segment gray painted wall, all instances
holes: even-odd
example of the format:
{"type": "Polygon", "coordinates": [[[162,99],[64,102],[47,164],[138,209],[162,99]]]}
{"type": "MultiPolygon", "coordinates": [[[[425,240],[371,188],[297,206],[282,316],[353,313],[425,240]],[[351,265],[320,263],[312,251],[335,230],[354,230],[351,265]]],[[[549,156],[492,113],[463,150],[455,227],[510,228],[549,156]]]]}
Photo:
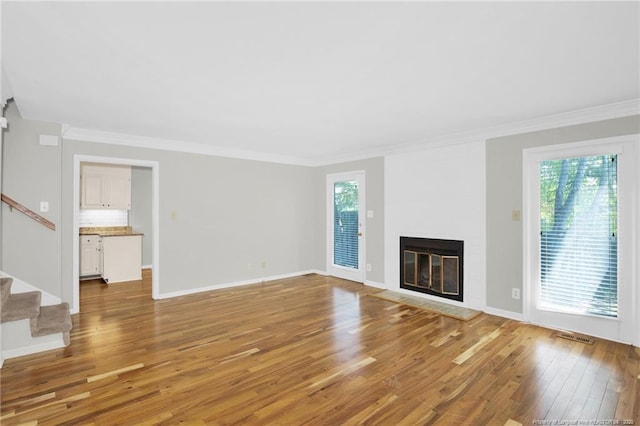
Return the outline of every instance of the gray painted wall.
{"type": "MultiPolygon", "coordinates": [[[[59,226],[54,232],[2,206],[2,264],[6,271],[67,301],[72,301],[73,257],[73,158],[75,154],[157,161],[160,165],[160,232],[161,294],[314,269],[326,270],[326,174],[366,170],[367,210],[374,210],[374,218],[367,219],[367,263],[372,263],[372,271],[366,274],[366,281],[384,283],[384,161],[382,157],[315,168],[67,140],[57,147],[39,146],[39,134],[60,134],[60,124],[22,120],[14,104],[5,111],[11,127],[3,133],[3,191],[36,211],[40,201],[50,201],[50,212],[43,215],[59,226]]],[[[522,312],[521,303],[510,298],[511,287],[522,287],[522,223],[511,221],[511,211],[522,209],[522,152],[524,148],[630,134],[640,133],[640,116],[622,118],[488,140],[486,145],[487,183],[487,306],[517,313],[522,312]]]]}
{"type": "Polygon", "coordinates": [[[152,168],[135,166],[132,168],[131,187],[131,197],[132,201],[131,208],[129,212],[129,224],[135,232],[143,232],[142,243],[142,265],[152,265],[152,181],[152,168]]]}
{"type": "MultiPolygon", "coordinates": [[[[157,161],[160,173],[160,293],[164,294],[315,269],[324,270],[326,254],[325,229],[326,225],[325,192],[326,173],[365,169],[367,182],[367,208],[375,211],[375,217],[368,220],[367,255],[373,269],[366,279],[381,282],[384,278],[384,160],[380,158],[317,168],[269,163],[123,146],[63,140],[58,148],[38,146],[39,133],[60,134],[61,125],[22,120],[15,106],[6,113],[14,127],[5,133],[3,187],[34,209],[40,200],[49,200],[51,211],[46,216],[59,226],[55,233],[12,213],[3,217],[3,260],[7,271],[67,301],[72,301],[73,291],[73,183],[74,154],[157,161]]],[[[145,219],[138,219],[134,210],[132,226],[146,228],[145,219]]],[[[134,204],[141,193],[149,194],[145,188],[133,186],[134,204]]],[[[149,171],[140,168],[133,177],[143,175],[149,171]]]]}
{"type": "Polygon", "coordinates": [[[522,209],[522,149],[640,133],[640,116],[627,117],[541,131],[486,140],[486,174],[487,196],[486,204],[487,230],[487,306],[517,313],[523,313],[521,300],[511,299],[511,288],[522,288],[522,251],[523,239],[522,221],[512,221],[512,211],[522,209]]]}
{"type": "MultiPolygon", "coordinates": [[[[73,158],[75,154],[157,161],[159,165],[160,242],[160,293],[165,294],[270,276],[310,270],[314,267],[313,257],[314,227],[316,220],[316,198],[309,189],[314,185],[314,169],[305,167],[130,147],[65,140],[63,145],[62,166],[62,205],[63,221],[62,248],[62,267],[63,283],[72,282],[73,206],[73,158]]],[[[72,286],[64,285],[63,296],[65,300],[72,300],[72,286]]]]}
{"type": "Polygon", "coordinates": [[[2,202],[2,268],[8,273],[39,288],[56,296],[61,297],[61,217],[60,168],[61,146],[40,146],[39,139],[41,134],[60,136],[62,125],[22,119],[15,104],[10,102],[5,112],[9,125],[3,134],[3,143],[2,192],[13,199],[34,211],[39,212],[40,201],[49,201],[49,212],[39,214],[56,224],[56,230],[52,231],[19,212],[10,210],[6,204],[2,202]]]}
{"type": "Polygon", "coordinates": [[[369,159],[342,163],[316,168],[316,181],[315,188],[318,219],[315,224],[317,241],[315,255],[315,269],[326,271],[327,246],[326,241],[327,215],[326,203],[327,191],[326,178],[329,174],[365,170],[366,201],[366,210],[374,210],[374,218],[366,218],[366,262],[372,265],[371,272],[365,272],[365,280],[383,284],[385,278],[384,271],[385,266],[384,249],[384,157],[378,157],[369,159]]]}

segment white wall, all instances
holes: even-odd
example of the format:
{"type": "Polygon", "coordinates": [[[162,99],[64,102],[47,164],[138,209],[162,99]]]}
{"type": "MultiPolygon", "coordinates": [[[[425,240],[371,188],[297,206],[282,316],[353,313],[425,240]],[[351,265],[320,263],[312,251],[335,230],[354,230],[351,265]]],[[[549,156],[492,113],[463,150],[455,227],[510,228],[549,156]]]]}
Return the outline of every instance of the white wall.
{"type": "Polygon", "coordinates": [[[387,156],[385,164],[385,261],[385,286],[390,289],[399,289],[399,236],[464,240],[464,305],[480,309],[485,307],[486,282],[485,277],[485,141],[472,143],[430,148],[420,151],[387,156]]]}

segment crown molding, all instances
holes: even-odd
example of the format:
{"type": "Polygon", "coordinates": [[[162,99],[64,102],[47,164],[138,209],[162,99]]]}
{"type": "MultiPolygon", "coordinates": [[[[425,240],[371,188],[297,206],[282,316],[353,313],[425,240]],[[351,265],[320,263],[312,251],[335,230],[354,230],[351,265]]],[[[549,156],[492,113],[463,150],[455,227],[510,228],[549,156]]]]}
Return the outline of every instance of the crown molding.
{"type": "Polygon", "coordinates": [[[551,129],[560,127],[564,127],[611,119],[626,117],[640,114],[640,99],[634,99],[626,101],[556,114],[544,116],[486,129],[487,139],[551,129]]]}
{"type": "Polygon", "coordinates": [[[72,140],[142,148],[223,157],[293,165],[314,166],[311,160],[299,157],[270,154],[254,151],[228,148],[187,141],[140,136],[109,132],[76,127],[63,124],[62,139],[67,140],[72,140]]]}
{"type": "Polygon", "coordinates": [[[636,115],[640,115],[640,98],[626,101],[578,110],[543,116],[511,123],[479,129],[436,136],[409,142],[402,143],[364,152],[356,153],[352,155],[325,157],[320,165],[327,165],[370,158],[416,151],[428,148],[436,148],[450,145],[471,143],[495,138],[576,125],[636,115]]]}
{"type": "Polygon", "coordinates": [[[628,101],[554,114],[486,128],[435,136],[418,140],[391,145],[373,150],[365,150],[342,155],[317,158],[294,157],[240,149],[233,149],[193,142],[114,133],[63,125],[62,139],[145,148],[258,161],[312,167],[323,166],[415,151],[428,148],[435,148],[447,145],[472,143],[489,139],[605,120],[635,115],[640,115],[640,98],[628,101]]]}

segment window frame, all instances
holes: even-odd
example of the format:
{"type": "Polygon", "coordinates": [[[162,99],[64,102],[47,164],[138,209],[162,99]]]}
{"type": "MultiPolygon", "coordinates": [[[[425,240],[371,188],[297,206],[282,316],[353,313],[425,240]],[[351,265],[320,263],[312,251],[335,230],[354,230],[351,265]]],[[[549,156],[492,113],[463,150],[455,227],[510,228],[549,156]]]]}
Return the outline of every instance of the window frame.
{"type": "Polygon", "coordinates": [[[636,193],[640,187],[640,181],[635,171],[638,161],[637,134],[621,137],[617,137],[536,147],[523,150],[522,214],[523,222],[523,321],[551,328],[570,330],[626,343],[640,340],[640,331],[637,324],[638,316],[636,310],[638,295],[636,280],[640,268],[635,265],[634,259],[638,259],[637,246],[640,235],[638,228],[636,193]],[[618,154],[618,317],[608,317],[589,314],[578,314],[566,312],[552,312],[540,314],[544,311],[538,307],[537,290],[540,280],[540,232],[539,165],[540,161],[577,157],[595,156],[605,154],[618,154]]]}

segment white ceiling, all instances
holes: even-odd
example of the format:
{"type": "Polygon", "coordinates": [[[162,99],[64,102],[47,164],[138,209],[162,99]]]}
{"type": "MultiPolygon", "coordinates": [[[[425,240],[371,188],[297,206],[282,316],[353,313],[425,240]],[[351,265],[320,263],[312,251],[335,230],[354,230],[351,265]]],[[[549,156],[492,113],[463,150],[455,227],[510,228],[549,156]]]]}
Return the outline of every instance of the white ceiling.
{"type": "Polygon", "coordinates": [[[20,3],[2,2],[2,68],[16,102],[24,118],[64,123],[79,128],[210,145],[225,150],[240,150],[268,156],[284,156],[304,161],[366,155],[455,133],[471,131],[539,117],[640,98],[640,2],[494,2],[390,2],[320,3],[122,2],[20,3]]]}

